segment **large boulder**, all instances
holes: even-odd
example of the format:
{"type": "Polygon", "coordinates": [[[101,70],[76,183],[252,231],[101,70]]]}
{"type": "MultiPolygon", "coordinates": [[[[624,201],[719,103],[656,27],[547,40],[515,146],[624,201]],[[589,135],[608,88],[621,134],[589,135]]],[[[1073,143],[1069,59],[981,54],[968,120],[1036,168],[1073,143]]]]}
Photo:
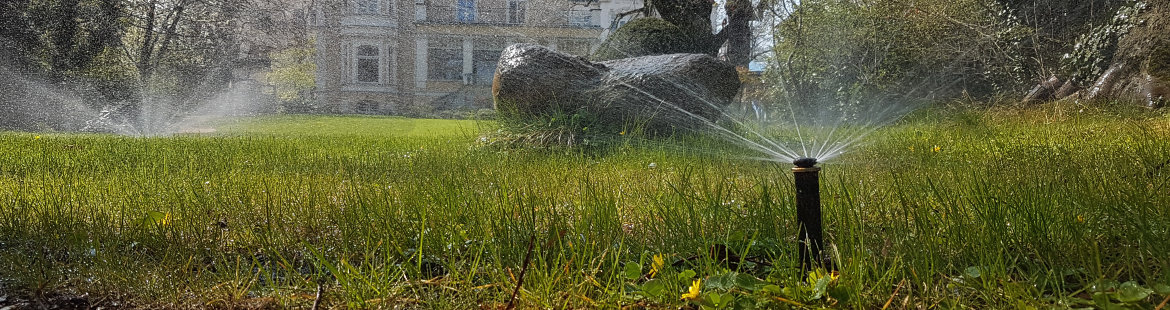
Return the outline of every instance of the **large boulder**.
{"type": "Polygon", "coordinates": [[[496,109],[504,116],[538,116],[559,113],[595,115],[599,121],[618,125],[635,123],[644,125],[649,132],[662,132],[677,129],[697,129],[718,118],[723,108],[729,104],[738,91],[740,83],[734,66],[705,54],[676,54],[636,57],[600,62],[591,62],[583,58],[552,51],[542,46],[530,44],[516,44],[507,48],[502,54],[493,84],[493,94],[496,109]]]}
{"type": "Polygon", "coordinates": [[[524,116],[540,115],[563,111],[574,110],[583,105],[586,92],[597,87],[600,83],[601,76],[608,70],[602,65],[592,63],[583,57],[560,53],[538,45],[530,44],[514,44],[503,51],[498,63],[492,86],[493,105],[500,114],[524,116]]]}
{"type": "Polygon", "coordinates": [[[624,115],[635,115],[654,118],[654,127],[692,127],[693,123],[717,119],[739,91],[740,81],[734,66],[705,54],[670,54],[629,58],[600,62],[609,70],[602,77],[601,84],[596,90],[602,108],[624,115]]]}

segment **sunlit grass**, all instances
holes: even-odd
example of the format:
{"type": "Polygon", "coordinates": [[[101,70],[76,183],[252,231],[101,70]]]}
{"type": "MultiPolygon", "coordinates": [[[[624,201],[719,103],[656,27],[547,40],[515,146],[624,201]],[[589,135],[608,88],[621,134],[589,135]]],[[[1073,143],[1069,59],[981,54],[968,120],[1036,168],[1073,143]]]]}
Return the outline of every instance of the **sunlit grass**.
{"type": "Polygon", "coordinates": [[[490,122],[436,119],[417,119],[359,116],[278,115],[255,118],[226,120],[220,122],[216,132],[221,134],[254,135],[317,136],[326,136],[400,138],[418,138],[465,137],[477,135],[488,127],[493,126],[490,122]]]}
{"type": "Polygon", "coordinates": [[[156,138],[40,133],[0,133],[0,287],[32,298],[81,293],[146,308],[257,307],[267,305],[308,308],[321,286],[323,306],[469,309],[503,307],[513,292],[531,240],[536,241],[517,302],[520,308],[614,308],[633,305],[664,309],[692,305],[776,308],[833,306],[838,308],[929,307],[1103,306],[1102,301],[1151,308],[1170,292],[1159,291],[1170,279],[1170,116],[1140,111],[1124,113],[1055,105],[1028,109],[928,111],[872,134],[867,142],[823,165],[822,190],[827,236],[836,251],[840,274],[804,274],[794,268],[796,249],[790,166],[711,155],[712,142],[688,145],[630,142],[601,153],[485,147],[476,138],[493,127],[487,122],[364,117],[279,116],[226,122],[215,134],[156,138]]]}

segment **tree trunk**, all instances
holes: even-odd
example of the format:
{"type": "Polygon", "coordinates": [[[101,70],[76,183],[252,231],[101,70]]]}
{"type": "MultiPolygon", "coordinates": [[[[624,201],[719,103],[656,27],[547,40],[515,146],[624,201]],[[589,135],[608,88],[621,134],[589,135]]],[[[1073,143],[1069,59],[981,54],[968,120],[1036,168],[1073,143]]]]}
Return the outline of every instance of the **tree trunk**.
{"type": "Polygon", "coordinates": [[[754,12],[750,0],[728,0],[726,8],[728,18],[726,24],[717,37],[718,41],[726,42],[723,58],[734,65],[746,67],[751,60],[752,56],[752,35],[750,27],[750,22],[754,16],[754,12]]]}

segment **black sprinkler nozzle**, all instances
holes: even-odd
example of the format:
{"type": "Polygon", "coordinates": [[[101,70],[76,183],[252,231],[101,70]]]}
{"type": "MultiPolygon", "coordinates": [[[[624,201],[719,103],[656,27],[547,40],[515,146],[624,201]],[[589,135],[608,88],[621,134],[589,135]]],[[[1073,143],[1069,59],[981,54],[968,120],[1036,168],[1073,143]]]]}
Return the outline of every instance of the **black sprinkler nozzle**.
{"type": "Polygon", "coordinates": [[[799,262],[801,269],[805,271],[815,268],[830,270],[834,267],[828,256],[823,252],[824,248],[819,186],[819,167],[815,167],[816,159],[812,158],[799,158],[792,163],[797,166],[793,168],[796,193],[797,220],[799,225],[799,233],[797,238],[799,245],[799,262]]]}
{"type": "Polygon", "coordinates": [[[810,168],[816,165],[818,161],[814,158],[804,157],[806,158],[800,158],[793,161],[793,163],[796,167],[805,168],[810,168]]]}

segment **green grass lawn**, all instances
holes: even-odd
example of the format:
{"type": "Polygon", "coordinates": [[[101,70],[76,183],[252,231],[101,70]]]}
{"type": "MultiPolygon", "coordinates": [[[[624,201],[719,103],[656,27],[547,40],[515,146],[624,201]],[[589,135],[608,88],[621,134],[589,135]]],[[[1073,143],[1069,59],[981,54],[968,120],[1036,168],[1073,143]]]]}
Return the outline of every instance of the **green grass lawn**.
{"type": "Polygon", "coordinates": [[[822,166],[822,195],[826,232],[839,273],[805,273],[796,267],[795,218],[791,165],[742,160],[714,142],[627,141],[601,152],[566,149],[515,149],[483,144],[480,135],[496,130],[491,122],[362,117],[284,116],[223,121],[213,134],[148,138],[52,133],[0,133],[0,295],[11,303],[82,303],[112,307],[165,308],[311,308],[316,301],[323,308],[502,309],[523,277],[516,303],[520,309],[638,308],[663,309],[891,308],[1156,308],[1170,296],[1170,118],[1165,113],[1104,111],[1065,104],[1025,109],[929,110],[871,134],[864,144],[822,166]]]}

